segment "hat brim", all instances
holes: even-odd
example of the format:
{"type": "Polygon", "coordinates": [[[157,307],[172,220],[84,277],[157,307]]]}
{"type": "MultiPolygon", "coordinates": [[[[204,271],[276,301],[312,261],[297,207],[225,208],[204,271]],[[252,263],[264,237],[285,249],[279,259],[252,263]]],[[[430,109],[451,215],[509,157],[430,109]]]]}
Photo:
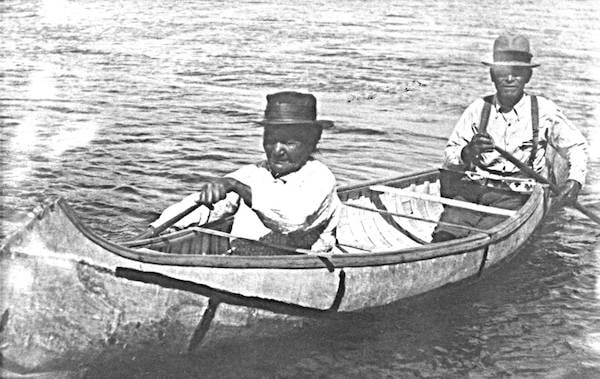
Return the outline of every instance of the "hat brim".
{"type": "Polygon", "coordinates": [[[527,63],[519,61],[509,61],[495,62],[491,62],[481,61],[482,64],[489,67],[494,66],[502,66],[507,67],[505,66],[520,67],[527,67],[532,68],[541,66],[539,65],[541,64],[533,63],[527,63]]]}
{"type": "Polygon", "coordinates": [[[301,126],[319,126],[323,128],[323,129],[327,129],[333,127],[334,125],[333,121],[327,120],[317,120],[313,121],[299,120],[278,120],[274,121],[266,120],[256,121],[256,123],[262,126],[296,126],[294,125],[301,126]]]}

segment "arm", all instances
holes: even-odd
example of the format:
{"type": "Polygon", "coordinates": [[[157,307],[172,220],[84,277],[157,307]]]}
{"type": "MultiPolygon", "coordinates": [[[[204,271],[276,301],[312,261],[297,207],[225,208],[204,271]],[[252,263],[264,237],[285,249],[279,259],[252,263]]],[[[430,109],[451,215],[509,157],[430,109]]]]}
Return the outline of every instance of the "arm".
{"type": "MultiPolygon", "coordinates": [[[[158,219],[150,224],[150,228],[156,228],[180,213],[199,202],[196,201],[198,197],[196,193],[194,193],[189,195],[182,200],[170,206],[163,211],[158,219]]],[[[205,206],[201,206],[196,209],[173,225],[178,228],[183,228],[193,224],[205,223],[209,214],[209,209],[205,206]]]]}
{"type": "Polygon", "coordinates": [[[568,179],[578,181],[582,186],[585,181],[587,167],[587,142],[582,134],[564,115],[560,110],[556,109],[554,117],[545,121],[549,123],[548,132],[548,143],[562,156],[568,161],[569,167],[568,179]]]}
{"type": "Polygon", "coordinates": [[[547,142],[560,154],[568,161],[569,171],[566,182],[560,187],[555,199],[556,203],[564,205],[575,203],[581,188],[585,181],[587,162],[587,143],[584,136],[567,118],[554,103],[545,99],[547,112],[546,110],[542,116],[542,121],[548,125],[547,142]]]}
{"type": "Polygon", "coordinates": [[[193,193],[179,202],[172,205],[165,209],[158,218],[147,227],[147,229],[140,234],[134,237],[135,240],[151,238],[163,232],[161,231],[168,226],[167,232],[172,228],[180,229],[195,223],[206,222],[209,212],[208,208],[199,205],[194,200],[195,196],[193,193]],[[173,224],[171,223],[178,218],[180,219],[173,224]],[[189,209],[193,209],[191,213],[189,209]],[[186,215],[182,217],[185,213],[186,215]]]}
{"type": "Polygon", "coordinates": [[[155,231],[158,227],[185,210],[197,204],[206,204],[200,206],[189,214],[174,224],[173,227],[181,229],[193,225],[201,225],[211,221],[217,220],[235,213],[239,203],[239,196],[232,192],[240,192],[245,196],[250,197],[250,192],[248,187],[230,178],[219,178],[202,184],[199,191],[191,194],[179,202],[172,205],[167,208],[161,213],[160,217],[149,225],[148,229],[135,238],[147,238],[153,235],[155,231]]]}
{"type": "Polygon", "coordinates": [[[333,212],[330,217],[324,229],[320,234],[317,240],[311,245],[311,250],[316,251],[323,251],[328,252],[332,250],[335,246],[337,241],[337,228],[339,221],[342,204],[337,195],[337,192],[333,196],[333,200],[332,204],[333,212]]]}

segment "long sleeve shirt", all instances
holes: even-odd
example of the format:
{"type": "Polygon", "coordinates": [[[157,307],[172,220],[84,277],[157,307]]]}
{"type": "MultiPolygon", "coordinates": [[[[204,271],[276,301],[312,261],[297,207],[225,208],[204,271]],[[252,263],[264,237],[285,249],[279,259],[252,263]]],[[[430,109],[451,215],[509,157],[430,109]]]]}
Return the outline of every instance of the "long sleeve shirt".
{"type": "MultiPolygon", "coordinates": [[[[533,168],[540,173],[546,173],[546,155],[547,145],[551,146],[568,161],[570,167],[567,179],[574,179],[583,185],[585,181],[587,158],[587,143],[581,132],[572,124],[558,107],[550,100],[537,96],[539,112],[539,141],[533,168]]],[[[524,163],[528,163],[533,143],[531,112],[531,97],[525,94],[512,110],[506,113],[501,113],[499,105],[495,98],[491,109],[487,129],[495,144],[510,153],[524,163]]],[[[444,167],[452,169],[462,169],[466,166],[461,157],[461,151],[478,131],[484,100],[480,98],[473,102],[463,113],[449,139],[444,152],[444,167]]],[[[497,151],[481,154],[481,167],[492,172],[500,172],[508,174],[517,173],[520,169],[500,156],[497,151]]]]}
{"type": "MultiPolygon", "coordinates": [[[[297,171],[275,179],[268,169],[267,161],[245,166],[227,175],[249,186],[252,194],[252,209],[234,192],[228,193],[225,199],[215,203],[212,211],[203,205],[175,224],[178,228],[193,225],[200,225],[235,214],[232,234],[238,236],[251,239],[259,239],[273,243],[285,244],[295,247],[309,248],[320,251],[331,249],[336,243],[335,233],[340,214],[341,203],[337,195],[335,177],[327,167],[319,161],[311,159],[297,171]]],[[[156,227],[195,203],[198,194],[194,193],[166,209],[151,225],[156,227]]]]}

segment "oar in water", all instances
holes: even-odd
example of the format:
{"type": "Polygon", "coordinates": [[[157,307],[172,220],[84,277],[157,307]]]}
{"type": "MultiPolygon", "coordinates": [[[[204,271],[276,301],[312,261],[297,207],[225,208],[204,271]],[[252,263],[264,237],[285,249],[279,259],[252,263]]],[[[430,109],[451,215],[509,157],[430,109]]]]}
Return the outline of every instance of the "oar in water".
{"type": "MultiPolygon", "coordinates": [[[[508,152],[497,146],[494,146],[494,149],[503,157],[512,163],[521,170],[520,171],[529,177],[537,181],[548,185],[553,192],[557,194],[559,193],[559,188],[544,177],[528,166],[516,158],[508,152]]],[[[599,224],[600,224],[600,217],[595,214],[589,210],[585,208],[579,203],[576,201],[571,205],[592,220],[599,224]]]]}

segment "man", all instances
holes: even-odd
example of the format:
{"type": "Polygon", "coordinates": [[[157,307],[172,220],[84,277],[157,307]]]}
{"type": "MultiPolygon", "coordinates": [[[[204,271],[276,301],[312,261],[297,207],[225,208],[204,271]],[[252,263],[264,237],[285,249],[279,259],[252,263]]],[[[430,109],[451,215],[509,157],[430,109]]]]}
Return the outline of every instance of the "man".
{"type": "MultiPolygon", "coordinates": [[[[552,174],[548,169],[546,155],[549,145],[566,158],[570,166],[568,177],[555,198],[555,204],[574,203],[585,180],[586,168],[586,141],[580,132],[553,102],[540,96],[528,95],[524,90],[532,75],[532,68],[540,66],[531,62],[532,57],[528,39],[520,35],[502,35],[495,40],[493,50],[493,62],[481,62],[490,68],[490,75],[496,89],[496,94],[475,101],[464,111],[450,137],[444,152],[444,168],[448,171],[442,171],[442,195],[501,208],[518,209],[528,197],[511,191],[501,181],[482,180],[483,184],[472,181],[460,172],[473,170],[477,172],[509,177],[520,176],[519,169],[493,149],[495,145],[507,151],[525,164],[544,175],[552,174]]],[[[462,210],[457,208],[446,207],[440,220],[486,229],[502,221],[501,217],[462,210]]],[[[468,230],[439,226],[434,230],[432,243],[467,236],[468,230]]]]}
{"type": "MultiPolygon", "coordinates": [[[[198,192],[190,195],[178,203],[166,209],[150,227],[150,232],[195,203],[204,204],[175,224],[176,229],[198,225],[235,215],[231,233],[237,236],[290,247],[310,249],[317,251],[330,251],[336,243],[335,235],[341,203],[337,195],[335,177],[326,166],[312,157],[321,136],[323,128],[333,126],[331,121],[316,119],[316,100],[313,95],[294,92],[281,92],[268,95],[264,119],[258,123],[264,127],[263,146],[267,160],[245,166],[223,177],[201,184],[198,192]]],[[[252,250],[264,252],[265,248],[241,239],[232,244],[239,254],[248,254],[252,250]]]]}

